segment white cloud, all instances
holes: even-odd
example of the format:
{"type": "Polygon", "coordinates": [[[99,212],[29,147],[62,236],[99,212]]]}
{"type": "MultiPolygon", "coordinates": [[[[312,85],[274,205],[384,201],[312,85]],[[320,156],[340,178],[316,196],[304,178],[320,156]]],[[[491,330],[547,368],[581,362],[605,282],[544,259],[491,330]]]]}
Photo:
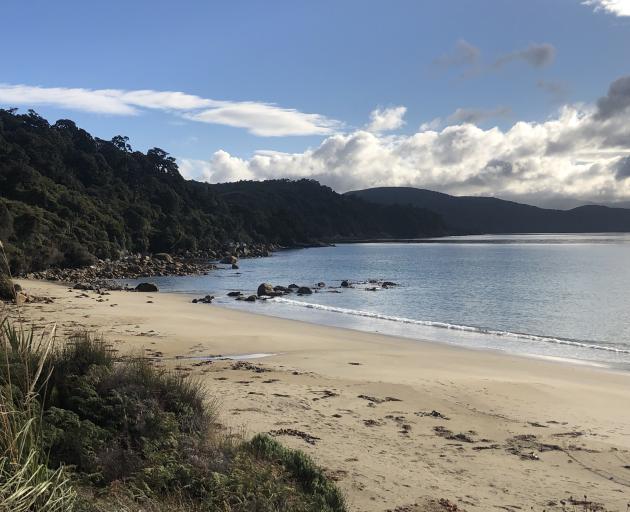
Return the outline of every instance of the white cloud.
{"type": "Polygon", "coordinates": [[[476,124],[490,119],[499,118],[505,118],[510,116],[512,112],[509,107],[499,107],[492,109],[459,108],[454,111],[454,113],[449,116],[447,120],[452,123],[467,123],[476,124]]]}
{"type": "Polygon", "coordinates": [[[610,13],[620,17],[630,16],[630,0],[587,0],[583,2],[584,5],[593,6],[596,11],[602,10],[610,13]]]}
{"type": "Polygon", "coordinates": [[[404,118],[407,108],[403,106],[397,106],[389,108],[373,110],[370,115],[370,122],[366,128],[368,131],[377,133],[395,130],[401,127],[405,124],[404,118]]]}
{"type": "Polygon", "coordinates": [[[138,115],[145,109],[155,109],[172,113],[190,120],[243,128],[256,135],[267,136],[311,135],[329,135],[341,126],[339,122],[318,114],[303,113],[298,110],[283,108],[271,103],[221,101],[173,91],[134,90],[130,91],[114,89],[52,88],[18,85],[0,84],[0,103],[11,106],[18,105],[46,105],[83,111],[113,115],[138,115]]]}
{"type": "Polygon", "coordinates": [[[566,204],[567,200],[599,202],[630,199],[630,173],[626,157],[630,156],[630,109],[618,99],[625,83],[621,80],[614,83],[606,96],[595,105],[566,105],[555,116],[543,122],[517,122],[504,131],[498,128],[483,129],[469,123],[456,123],[438,130],[425,125],[416,133],[404,136],[382,135],[364,130],[329,136],[318,146],[300,153],[258,152],[250,158],[240,158],[222,150],[215,153],[207,162],[181,161],[188,168],[197,168],[196,175],[209,182],[230,181],[237,179],[313,178],[340,191],[379,186],[413,186],[438,190],[455,194],[490,195],[545,204],[566,204]],[[611,112],[611,104],[620,106],[611,112]]]}
{"type": "Polygon", "coordinates": [[[317,114],[307,114],[291,109],[280,108],[274,105],[250,102],[241,102],[237,103],[231,103],[194,113],[186,114],[185,117],[192,120],[243,128],[247,128],[253,134],[263,136],[310,135],[324,135],[329,134],[340,127],[340,123],[326,118],[317,114]]]}

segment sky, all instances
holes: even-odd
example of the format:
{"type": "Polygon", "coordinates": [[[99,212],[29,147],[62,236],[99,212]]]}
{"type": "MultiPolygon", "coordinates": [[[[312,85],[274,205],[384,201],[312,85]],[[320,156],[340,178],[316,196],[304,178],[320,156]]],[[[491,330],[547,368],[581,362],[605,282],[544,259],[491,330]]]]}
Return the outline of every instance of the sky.
{"type": "Polygon", "coordinates": [[[81,1],[3,0],[0,9],[5,45],[0,68],[0,108],[34,109],[52,122],[67,117],[97,137],[108,139],[120,134],[128,136],[134,149],[163,148],[175,157],[185,178],[214,182],[244,179],[312,178],[341,192],[377,186],[412,186],[461,195],[488,195],[546,206],[566,208],[585,203],[630,202],[630,0],[278,0],[89,2],[81,1]]]}

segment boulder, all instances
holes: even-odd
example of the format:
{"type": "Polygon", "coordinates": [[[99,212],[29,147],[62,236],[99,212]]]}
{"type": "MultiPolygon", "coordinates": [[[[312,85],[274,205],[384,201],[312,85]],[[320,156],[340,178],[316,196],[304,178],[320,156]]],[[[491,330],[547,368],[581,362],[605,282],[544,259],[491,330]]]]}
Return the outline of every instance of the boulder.
{"type": "Polygon", "coordinates": [[[192,303],[200,303],[211,304],[213,300],[216,297],[209,295],[205,295],[207,296],[197,299],[196,298],[192,300],[192,303]]]}
{"type": "Polygon", "coordinates": [[[275,290],[273,291],[281,294],[288,293],[289,293],[290,290],[287,288],[283,286],[274,286],[273,290],[275,290]]]}
{"type": "Polygon", "coordinates": [[[299,289],[299,286],[296,284],[290,284],[288,287],[288,289],[299,289]]]}
{"type": "Polygon", "coordinates": [[[239,269],[239,265],[235,263],[234,262],[231,266],[231,267],[233,270],[237,270],[239,269]]]}
{"type": "Polygon", "coordinates": [[[0,300],[10,301],[15,299],[15,290],[12,282],[10,278],[4,274],[0,274],[0,300]]]}
{"type": "Polygon", "coordinates": [[[227,294],[227,296],[232,297],[238,297],[242,295],[242,292],[238,291],[232,291],[227,294]]]}
{"type": "Polygon", "coordinates": [[[270,296],[274,295],[274,290],[273,285],[272,285],[268,283],[264,283],[260,284],[257,290],[257,294],[259,297],[265,295],[270,296]]]}
{"type": "Polygon", "coordinates": [[[232,265],[237,263],[238,262],[238,258],[236,256],[230,255],[229,254],[225,256],[220,260],[220,263],[224,264],[228,264],[232,265]]]}
{"type": "Polygon", "coordinates": [[[385,288],[396,286],[398,286],[398,284],[394,282],[389,281],[385,281],[382,283],[382,287],[385,288]]]}
{"type": "Polygon", "coordinates": [[[157,253],[154,255],[154,259],[165,262],[170,264],[174,263],[174,261],[171,255],[167,253],[157,253]]]}
{"type": "Polygon", "coordinates": [[[350,285],[348,281],[347,280],[343,280],[341,283],[341,287],[346,287],[344,288],[350,287],[350,285]]]}
{"type": "Polygon", "coordinates": [[[300,287],[297,292],[299,296],[300,295],[305,295],[312,294],[312,290],[308,287],[302,286],[304,287],[300,287]]]}
{"type": "Polygon", "coordinates": [[[157,286],[155,284],[143,282],[143,283],[138,284],[135,289],[136,291],[145,293],[152,292],[158,292],[159,290],[157,286]]]}
{"type": "Polygon", "coordinates": [[[244,299],[244,300],[248,302],[255,302],[257,300],[257,296],[255,295],[251,295],[244,299]]]}

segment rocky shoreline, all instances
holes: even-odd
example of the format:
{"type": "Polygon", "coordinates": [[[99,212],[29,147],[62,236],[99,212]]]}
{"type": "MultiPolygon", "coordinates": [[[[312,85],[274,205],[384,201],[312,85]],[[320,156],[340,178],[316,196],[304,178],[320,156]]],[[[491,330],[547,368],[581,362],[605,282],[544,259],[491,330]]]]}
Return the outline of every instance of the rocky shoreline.
{"type": "Polygon", "coordinates": [[[239,259],[269,256],[281,247],[271,244],[235,244],[218,251],[202,251],[180,255],[173,255],[165,253],[159,253],[151,255],[131,255],[115,260],[98,260],[90,266],[77,268],[52,268],[40,271],[30,272],[20,276],[29,279],[68,283],[80,289],[127,289],[117,281],[122,280],[169,276],[205,275],[218,268],[217,264],[228,264],[237,270],[239,259]]]}

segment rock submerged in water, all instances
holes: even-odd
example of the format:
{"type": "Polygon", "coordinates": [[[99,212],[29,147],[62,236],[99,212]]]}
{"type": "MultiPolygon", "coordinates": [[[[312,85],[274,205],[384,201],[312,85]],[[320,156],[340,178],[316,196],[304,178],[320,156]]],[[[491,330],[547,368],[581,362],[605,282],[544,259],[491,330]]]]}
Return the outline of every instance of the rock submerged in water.
{"type": "Polygon", "coordinates": [[[231,267],[233,270],[237,270],[239,269],[239,265],[235,263],[232,263],[231,267]]]}
{"type": "Polygon", "coordinates": [[[317,285],[319,288],[323,288],[327,285],[323,282],[318,282],[317,285]]]}
{"type": "Polygon", "coordinates": [[[288,286],[288,289],[292,289],[293,290],[301,288],[296,284],[293,283],[288,286]]]}
{"type": "Polygon", "coordinates": [[[232,297],[238,297],[242,295],[242,292],[238,291],[231,291],[233,292],[228,292],[227,296],[232,297]]]}
{"type": "Polygon", "coordinates": [[[257,296],[255,295],[251,295],[244,299],[244,300],[248,302],[255,302],[257,300],[257,296]]]}
{"type": "Polygon", "coordinates": [[[313,293],[311,289],[308,287],[302,286],[304,287],[300,287],[297,292],[299,296],[300,295],[308,295],[313,293]]]}
{"type": "Polygon", "coordinates": [[[213,300],[216,297],[209,295],[205,295],[207,296],[197,299],[196,298],[192,300],[192,303],[200,303],[211,304],[213,300]]]}
{"type": "Polygon", "coordinates": [[[344,279],[341,283],[341,287],[348,288],[346,287],[350,287],[350,285],[349,281],[345,280],[344,279]]]}
{"type": "Polygon", "coordinates": [[[229,254],[225,256],[220,260],[220,263],[224,264],[228,264],[232,265],[237,264],[238,260],[237,256],[229,255],[229,254]]]}
{"type": "Polygon", "coordinates": [[[260,284],[257,290],[257,294],[259,297],[262,296],[274,296],[275,294],[274,288],[272,284],[268,283],[263,283],[261,284],[260,284]]]}
{"type": "Polygon", "coordinates": [[[138,292],[148,293],[149,292],[157,292],[159,291],[158,287],[154,284],[145,282],[138,284],[135,289],[138,292]]]}

